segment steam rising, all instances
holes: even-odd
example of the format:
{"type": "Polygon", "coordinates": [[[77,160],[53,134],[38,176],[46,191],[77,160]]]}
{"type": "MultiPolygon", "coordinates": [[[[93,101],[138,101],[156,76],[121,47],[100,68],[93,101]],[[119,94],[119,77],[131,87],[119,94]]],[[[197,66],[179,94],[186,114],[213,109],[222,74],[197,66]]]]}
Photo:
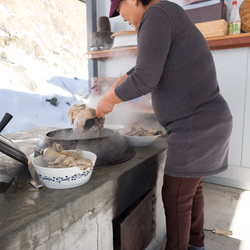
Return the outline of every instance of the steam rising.
{"type": "MultiPolygon", "coordinates": [[[[106,124],[120,124],[125,126],[125,130],[129,130],[132,126],[133,127],[141,126],[146,129],[155,128],[159,129],[162,127],[158,123],[156,118],[152,110],[151,98],[151,94],[146,95],[131,101],[121,103],[115,105],[113,112],[112,112],[105,116],[106,120],[105,121],[104,128],[106,124]]],[[[86,106],[95,108],[101,96],[107,92],[116,80],[118,78],[108,77],[96,77],[92,79],[92,87],[94,87],[91,94],[89,98],[89,102],[86,106]]]]}

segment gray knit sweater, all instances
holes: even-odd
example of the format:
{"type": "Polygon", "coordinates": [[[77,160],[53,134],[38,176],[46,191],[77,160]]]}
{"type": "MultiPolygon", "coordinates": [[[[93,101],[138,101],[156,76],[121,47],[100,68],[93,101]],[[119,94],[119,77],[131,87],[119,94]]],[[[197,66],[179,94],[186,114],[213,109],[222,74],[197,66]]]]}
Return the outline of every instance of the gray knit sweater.
{"type": "Polygon", "coordinates": [[[168,136],[167,140],[168,146],[165,173],[169,175],[181,177],[203,177],[218,173],[227,169],[228,148],[232,125],[232,117],[227,104],[219,92],[215,67],[212,55],[206,41],[201,33],[190,20],[183,9],[175,3],[164,1],[153,5],[144,13],[138,31],[138,49],[135,67],[129,73],[127,79],[115,88],[115,93],[121,100],[127,101],[152,92],[152,102],[155,114],[160,124],[167,129],[168,136]]]}

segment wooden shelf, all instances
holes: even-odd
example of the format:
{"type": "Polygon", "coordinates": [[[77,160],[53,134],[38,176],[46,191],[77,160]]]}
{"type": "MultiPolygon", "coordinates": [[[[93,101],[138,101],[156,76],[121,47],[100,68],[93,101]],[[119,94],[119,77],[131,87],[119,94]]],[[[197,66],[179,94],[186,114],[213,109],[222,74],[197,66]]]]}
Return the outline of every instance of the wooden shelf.
{"type": "Polygon", "coordinates": [[[230,35],[213,38],[207,38],[206,40],[210,48],[210,50],[218,50],[235,48],[250,47],[250,33],[241,33],[243,34],[235,35],[230,35]]]}
{"type": "Polygon", "coordinates": [[[137,53],[137,46],[132,46],[134,47],[126,47],[113,49],[100,51],[89,52],[86,54],[90,57],[88,58],[95,59],[104,60],[109,58],[122,56],[126,55],[131,56],[129,55],[135,56],[137,53]]]}
{"type": "MultiPolygon", "coordinates": [[[[243,34],[235,35],[230,35],[218,37],[211,38],[207,38],[206,40],[211,51],[212,50],[221,50],[235,48],[250,47],[250,33],[241,33],[243,34]]],[[[135,56],[137,53],[137,48],[138,47],[134,46],[132,47],[128,47],[112,49],[108,50],[89,52],[87,54],[90,59],[97,60],[105,60],[110,59],[114,57],[125,56],[135,56]]]]}

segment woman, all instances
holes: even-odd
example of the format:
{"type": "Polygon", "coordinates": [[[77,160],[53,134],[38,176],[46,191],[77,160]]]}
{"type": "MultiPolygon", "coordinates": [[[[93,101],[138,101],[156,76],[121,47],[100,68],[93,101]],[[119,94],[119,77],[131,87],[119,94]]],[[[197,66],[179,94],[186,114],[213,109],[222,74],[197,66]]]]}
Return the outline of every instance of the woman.
{"type": "Polygon", "coordinates": [[[178,5],[168,1],[152,0],[111,0],[110,17],[114,17],[120,14],[125,20],[136,29],[138,42],[136,65],[126,74],[117,80],[109,91],[100,98],[96,110],[97,117],[102,117],[112,111],[115,104],[133,99],[151,92],[153,108],[158,121],[167,131],[168,135],[167,140],[168,146],[166,162],[164,172],[164,181],[162,191],[162,197],[165,210],[167,230],[167,250],[205,249],[203,228],[204,222],[204,202],[202,190],[202,179],[206,176],[217,174],[227,169],[228,148],[232,125],[232,117],[227,104],[220,93],[216,77],[216,70],[210,50],[203,36],[190,20],[183,9],[178,5]]]}

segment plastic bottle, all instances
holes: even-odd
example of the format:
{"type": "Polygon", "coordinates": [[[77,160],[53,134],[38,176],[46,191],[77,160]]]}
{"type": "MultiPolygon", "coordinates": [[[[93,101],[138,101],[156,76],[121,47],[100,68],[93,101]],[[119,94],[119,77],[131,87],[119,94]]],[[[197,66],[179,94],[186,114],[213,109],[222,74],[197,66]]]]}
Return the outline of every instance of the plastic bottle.
{"type": "Polygon", "coordinates": [[[237,5],[237,1],[233,1],[232,6],[231,12],[229,18],[229,29],[228,34],[231,35],[236,34],[240,34],[241,26],[241,20],[239,12],[239,9],[237,5]]]}

